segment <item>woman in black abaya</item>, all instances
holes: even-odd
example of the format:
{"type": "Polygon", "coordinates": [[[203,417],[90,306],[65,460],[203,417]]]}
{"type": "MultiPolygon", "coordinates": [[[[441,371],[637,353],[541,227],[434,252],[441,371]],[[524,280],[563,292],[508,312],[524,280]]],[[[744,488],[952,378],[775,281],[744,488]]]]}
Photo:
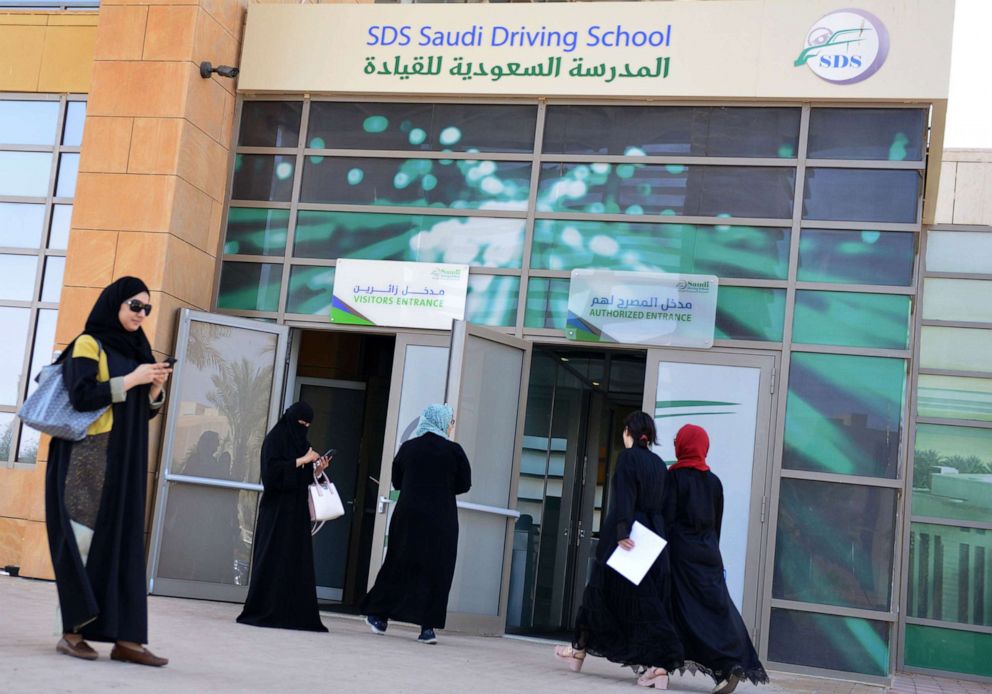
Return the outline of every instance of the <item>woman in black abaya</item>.
{"type": "Polygon", "coordinates": [[[52,438],[46,475],[46,524],[61,610],[63,636],[56,647],[59,653],[94,661],[98,653],[83,639],[114,643],[111,659],[161,667],[168,662],[142,647],[147,641],[147,592],[144,537],[148,451],[148,422],[164,404],[164,384],[172,370],[167,363],[156,363],[141,325],[152,309],[148,287],[138,278],[124,276],[103,290],[86,321],[85,330],[64,352],[63,377],[72,406],[80,412],[108,408],[88,429],[86,438],[78,442],[52,438]]]}
{"type": "Polygon", "coordinates": [[[462,447],[449,439],[454,427],[453,410],[448,405],[436,404],[426,407],[413,437],[401,446],[392,464],[392,485],[401,492],[390,523],[386,557],[372,589],[359,607],[374,633],[385,633],[389,618],[422,626],[418,641],[428,644],[436,643],[435,629],[445,627],[448,597],[454,573],[458,540],[458,522],[455,496],[468,491],[471,486],[471,472],[469,462],[462,447]]]}
{"type": "Polygon", "coordinates": [[[690,669],[694,667],[711,676],[716,683],[715,694],[730,694],[743,678],[755,684],[768,683],[768,676],[759,660],[740,614],[732,601],[726,586],[723,562],[719,547],[723,508],[723,485],[706,463],[709,441],[705,429],[688,423],[680,429],[675,440],[677,463],[669,469],[671,490],[675,503],[675,519],[669,534],[673,580],[673,609],[680,634],[684,642],[690,669]]]}
{"type": "Polygon", "coordinates": [[[256,626],[327,632],[320,619],[316,596],[314,564],[308,501],[308,485],[313,482],[313,474],[326,468],[328,461],[317,454],[309,444],[306,434],[314,415],[312,408],[304,402],[298,402],[289,407],[265,438],[261,450],[261,474],[264,491],[259,506],[254,536],[252,569],[247,599],[237,622],[256,626]]]}

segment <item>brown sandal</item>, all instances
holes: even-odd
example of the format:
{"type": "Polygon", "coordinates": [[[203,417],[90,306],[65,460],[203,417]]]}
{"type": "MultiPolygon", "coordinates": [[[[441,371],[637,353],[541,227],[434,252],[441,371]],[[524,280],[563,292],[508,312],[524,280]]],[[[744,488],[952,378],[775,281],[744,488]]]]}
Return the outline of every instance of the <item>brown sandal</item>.
{"type": "Polygon", "coordinates": [[[98,660],[98,654],[90,645],[83,640],[79,641],[74,645],[64,637],[56,645],[56,652],[85,660],[98,660]]]}

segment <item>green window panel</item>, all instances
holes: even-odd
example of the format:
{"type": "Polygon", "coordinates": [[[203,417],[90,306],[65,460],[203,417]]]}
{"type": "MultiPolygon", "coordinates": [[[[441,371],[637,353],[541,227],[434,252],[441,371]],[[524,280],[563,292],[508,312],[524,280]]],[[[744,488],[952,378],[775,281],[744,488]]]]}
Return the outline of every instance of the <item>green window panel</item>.
{"type": "MultiPolygon", "coordinates": [[[[986,522],[992,521],[992,429],[925,424],[918,424],[916,431],[913,484],[913,515],[938,518],[986,522]]],[[[992,608],[992,591],[988,605],[992,608]]],[[[992,581],[992,570],[988,574],[992,581]]]]}
{"type": "Polygon", "coordinates": [[[521,268],[526,222],[522,219],[464,217],[313,211],[301,211],[298,216],[294,239],[294,257],[331,259],[342,258],[428,262],[445,262],[467,264],[478,267],[521,268]]]}
{"type": "Polygon", "coordinates": [[[992,330],[922,326],[920,364],[922,368],[988,372],[992,373],[992,330]]]}
{"type": "Polygon", "coordinates": [[[874,294],[826,291],[797,291],[793,329],[793,341],[802,344],[838,345],[856,347],[906,349],[908,343],[911,297],[903,295],[874,294]]]}
{"type": "Polygon", "coordinates": [[[806,175],[803,205],[803,219],[813,220],[866,222],[916,223],[918,219],[918,206],[922,176],[920,172],[913,170],[885,170],[822,168],[808,168],[806,175]]]}
{"type": "Polygon", "coordinates": [[[786,290],[780,289],[722,286],[718,290],[717,312],[714,337],[718,339],[735,340],[752,340],[780,342],[783,336],[786,290]]]}
{"type": "Polygon", "coordinates": [[[274,312],[278,310],[283,266],[276,264],[233,262],[224,262],[222,267],[217,305],[222,309],[274,312]]]}
{"type": "Polygon", "coordinates": [[[771,279],[785,279],[788,273],[790,229],[723,225],[657,224],[551,220],[537,220],[535,224],[531,261],[532,267],[559,270],[592,267],[615,270],[652,271],[711,274],[721,277],[771,279]]]}
{"type": "Polygon", "coordinates": [[[237,154],[235,158],[231,200],[251,200],[281,202],[289,202],[292,196],[293,184],[296,162],[296,156],[278,155],[237,154]]]}
{"type": "Polygon", "coordinates": [[[974,420],[979,421],[992,422],[992,380],[977,378],[942,376],[921,374],[918,378],[917,393],[917,412],[919,417],[974,420]]]}
{"type": "Polygon", "coordinates": [[[795,169],[788,167],[689,166],[680,164],[656,165],[631,163],[617,164],[598,163],[588,164],[547,163],[542,165],[537,204],[537,210],[551,212],[579,212],[596,214],[671,215],[789,219],[792,215],[795,169]]]}
{"type": "Polygon", "coordinates": [[[890,605],[896,517],[897,494],[895,489],[784,478],[781,481],[772,596],[779,599],[874,610],[887,611],[890,605]]]}
{"type": "Polygon", "coordinates": [[[546,113],[543,148],[545,153],[645,156],[673,155],[735,157],[772,157],[795,158],[798,150],[800,112],[799,108],[610,106],[549,106],[546,113]]]}
{"type": "Polygon", "coordinates": [[[905,664],[909,666],[958,673],[992,677],[992,659],[988,657],[992,650],[992,634],[941,628],[911,624],[907,624],[905,635],[905,664]]]}
{"type": "Polygon", "coordinates": [[[894,479],[897,475],[907,368],[904,359],[795,352],[792,356],[785,427],[783,468],[894,479]]]}
{"type": "Polygon", "coordinates": [[[469,275],[465,320],[476,324],[492,326],[512,326],[516,324],[518,298],[520,287],[520,278],[511,276],[469,275]]]}
{"type": "Polygon", "coordinates": [[[229,210],[224,249],[224,254],[283,256],[285,252],[290,214],[288,210],[231,207],[229,210]]]}
{"type": "Polygon", "coordinates": [[[922,296],[923,319],[938,320],[976,322],[992,322],[992,281],[936,278],[925,278],[922,296]]]}
{"type": "MultiPolygon", "coordinates": [[[[916,618],[992,627],[992,531],[921,523],[911,523],[909,558],[909,582],[907,594],[907,615],[916,618]]],[[[992,487],[992,483],[972,481],[973,485],[992,487]]],[[[992,476],[986,475],[986,480],[992,480],[992,476]]]]}
{"type": "Polygon", "coordinates": [[[529,328],[549,328],[564,330],[567,315],[568,297],[570,281],[566,279],[555,279],[531,278],[529,281],[525,312],[524,325],[529,328]]]}
{"type": "Polygon", "coordinates": [[[310,156],[305,159],[300,200],[306,203],[431,207],[461,209],[525,210],[529,194],[532,163],[482,160],[358,158],[310,156]]]}
{"type": "Polygon", "coordinates": [[[992,269],[989,265],[989,259],[992,255],[992,234],[980,232],[946,231],[929,231],[927,238],[926,267],[929,272],[969,273],[992,274],[992,269]]]}
{"type": "Polygon", "coordinates": [[[805,229],[801,232],[798,277],[798,281],[901,286],[912,286],[914,262],[916,251],[916,234],[909,232],[882,232],[870,230],[855,231],[816,229],[805,229]]]}
{"type": "Polygon", "coordinates": [[[314,149],[354,149],[528,153],[533,151],[538,108],[531,105],[327,102],[312,102],[310,111],[307,147],[314,149]]]}
{"type": "Polygon", "coordinates": [[[303,102],[266,101],[243,101],[238,146],[294,148],[298,146],[303,102]]]}
{"type": "Polygon", "coordinates": [[[772,609],[769,635],[768,656],[770,661],[878,676],[888,676],[890,663],[889,640],[890,626],[884,622],[782,609],[772,609]]]}
{"type": "Polygon", "coordinates": [[[335,269],[331,267],[292,266],[290,275],[286,311],[290,313],[296,313],[329,317],[331,310],[334,275],[335,269]]]}
{"type": "Polygon", "coordinates": [[[922,161],[928,112],[924,109],[875,109],[813,108],[810,117],[807,156],[813,159],[879,160],[886,161],[922,161]]]}

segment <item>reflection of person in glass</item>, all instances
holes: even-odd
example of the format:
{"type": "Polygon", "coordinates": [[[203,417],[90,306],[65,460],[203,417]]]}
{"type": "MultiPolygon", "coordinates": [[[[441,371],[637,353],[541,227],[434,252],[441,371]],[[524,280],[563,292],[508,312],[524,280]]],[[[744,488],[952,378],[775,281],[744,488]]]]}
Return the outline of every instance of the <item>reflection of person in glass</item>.
{"type": "Polygon", "coordinates": [[[172,368],[166,363],[157,363],[141,325],[152,309],[148,287],[140,279],[125,276],[103,289],[86,321],[84,332],[68,346],[62,373],[72,406],[81,412],[108,408],[89,428],[82,442],[52,439],[46,475],[46,521],[64,632],[56,648],[60,653],[94,661],[98,654],[83,639],[115,643],[110,658],[152,666],[164,666],[169,660],[156,656],[141,645],[147,642],[147,593],[144,538],[148,451],[148,423],[165,402],[163,388],[172,368]]]}
{"type": "Polygon", "coordinates": [[[723,485],[705,462],[710,443],[706,430],[688,423],[678,431],[675,440],[676,463],[669,470],[670,486],[675,508],[674,522],[669,531],[673,584],[673,611],[685,648],[687,660],[693,662],[699,670],[711,676],[717,684],[713,691],[717,694],[730,694],[743,678],[755,684],[768,683],[768,676],[759,660],[740,614],[732,601],[726,585],[724,567],[719,545],[723,511],[723,485]]]}
{"type": "Polygon", "coordinates": [[[557,646],[554,651],[557,658],[568,663],[573,671],[580,670],[587,653],[639,669],[646,668],[637,682],[641,686],[665,689],[668,683],[668,672],[683,665],[683,648],[675,628],[670,606],[671,582],[668,553],[663,551],[639,584],[635,584],[606,564],[613,551],[629,551],[635,547],[629,536],[634,522],[639,522],[654,533],[666,538],[671,516],[671,506],[667,492],[667,470],[663,461],[648,448],[657,442],[654,421],[646,412],[633,412],[626,417],[622,434],[625,448],[618,457],[612,484],[611,503],[602,525],[594,564],[576,620],[575,633],[572,646],[557,646]]]}
{"type": "Polygon", "coordinates": [[[386,557],[372,589],[362,602],[360,609],[374,633],[385,633],[389,618],[420,625],[420,643],[436,644],[435,630],[445,626],[448,599],[455,568],[458,539],[458,517],[455,497],[471,488],[471,469],[464,451],[460,445],[450,440],[454,427],[453,408],[443,404],[432,404],[425,409],[413,437],[401,446],[392,464],[392,486],[401,492],[390,523],[386,557]]]}
{"type": "Polygon", "coordinates": [[[330,461],[314,452],[307,439],[307,430],[314,417],[313,409],[305,402],[298,402],[289,407],[265,438],[261,450],[261,473],[264,490],[259,505],[254,537],[253,559],[249,589],[244,608],[237,621],[248,625],[327,632],[320,619],[316,595],[314,562],[308,502],[308,489],[315,472],[322,472],[330,461]]]}

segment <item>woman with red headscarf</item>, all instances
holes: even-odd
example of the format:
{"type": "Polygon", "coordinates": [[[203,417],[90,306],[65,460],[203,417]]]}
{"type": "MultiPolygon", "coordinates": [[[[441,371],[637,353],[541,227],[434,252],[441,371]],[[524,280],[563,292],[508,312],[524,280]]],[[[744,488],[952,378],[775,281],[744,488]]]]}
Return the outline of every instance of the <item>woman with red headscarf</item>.
{"type": "Polygon", "coordinates": [[[675,517],[668,534],[672,575],[672,607],[675,621],[684,645],[687,664],[711,676],[717,684],[713,691],[717,694],[730,694],[743,678],[755,684],[768,683],[768,676],[759,660],[740,614],[732,601],[726,586],[723,562],[719,546],[723,509],[723,485],[706,463],[710,443],[706,430],[688,423],[678,431],[675,440],[676,463],[669,468],[670,492],[674,495],[675,517]]]}

